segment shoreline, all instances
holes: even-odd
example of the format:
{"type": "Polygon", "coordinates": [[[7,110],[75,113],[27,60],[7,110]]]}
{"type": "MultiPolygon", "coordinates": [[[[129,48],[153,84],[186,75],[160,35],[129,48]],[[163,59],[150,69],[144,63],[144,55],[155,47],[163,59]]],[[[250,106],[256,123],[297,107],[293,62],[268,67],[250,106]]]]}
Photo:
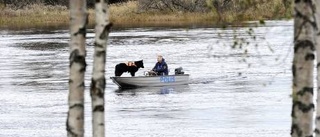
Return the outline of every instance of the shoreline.
{"type": "MultiPolygon", "coordinates": [[[[291,17],[290,11],[285,10],[285,8],[280,5],[275,5],[275,3],[267,5],[261,5],[261,7],[275,6],[276,8],[267,12],[262,9],[248,10],[248,13],[243,13],[240,15],[233,11],[228,11],[223,17],[225,21],[221,22],[218,18],[218,14],[211,12],[157,12],[153,11],[143,12],[138,12],[138,8],[137,3],[133,1],[128,2],[109,6],[109,11],[110,21],[114,24],[113,28],[123,28],[146,27],[183,27],[206,26],[217,26],[241,23],[249,21],[270,20],[290,19],[291,17]]],[[[31,5],[30,5],[22,9],[17,9],[15,10],[5,7],[0,8],[3,11],[0,15],[0,28],[3,29],[15,30],[28,29],[57,29],[62,28],[69,29],[69,12],[67,7],[61,6],[31,5]]],[[[89,17],[88,29],[94,28],[95,20],[94,9],[88,9],[89,17]]]]}

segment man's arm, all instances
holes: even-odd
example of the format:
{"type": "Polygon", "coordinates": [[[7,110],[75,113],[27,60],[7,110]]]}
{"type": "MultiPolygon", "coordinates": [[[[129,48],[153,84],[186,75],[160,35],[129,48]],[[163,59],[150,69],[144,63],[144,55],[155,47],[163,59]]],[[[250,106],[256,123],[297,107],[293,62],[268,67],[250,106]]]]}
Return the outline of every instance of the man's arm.
{"type": "Polygon", "coordinates": [[[153,71],[157,71],[156,66],[157,68],[157,63],[156,63],[152,70],[153,71]]]}

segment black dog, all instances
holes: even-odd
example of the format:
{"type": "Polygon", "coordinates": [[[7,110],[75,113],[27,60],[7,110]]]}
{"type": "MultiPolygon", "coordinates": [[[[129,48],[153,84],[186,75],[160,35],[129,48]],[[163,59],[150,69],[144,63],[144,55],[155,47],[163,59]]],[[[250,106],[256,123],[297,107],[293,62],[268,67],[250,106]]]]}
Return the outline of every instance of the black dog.
{"type": "Polygon", "coordinates": [[[132,62],[128,62],[127,64],[125,63],[120,63],[115,66],[115,76],[121,76],[124,72],[128,72],[130,73],[132,77],[136,75],[135,74],[138,70],[140,68],[144,68],[143,64],[143,60],[139,60],[141,61],[135,61],[134,63],[132,62]]]}

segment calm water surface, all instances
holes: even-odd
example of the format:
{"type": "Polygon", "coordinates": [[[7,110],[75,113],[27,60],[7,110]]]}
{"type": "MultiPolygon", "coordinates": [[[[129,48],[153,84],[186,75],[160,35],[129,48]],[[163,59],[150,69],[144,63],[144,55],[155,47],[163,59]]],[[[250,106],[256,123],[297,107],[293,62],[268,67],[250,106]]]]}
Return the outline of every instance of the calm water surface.
{"type": "MultiPolygon", "coordinates": [[[[284,137],[290,135],[291,88],[291,73],[290,68],[292,52],[293,21],[272,21],[263,26],[253,29],[255,38],[248,33],[250,27],[230,28],[225,29],[217,28],[139,28],[115,30],[111,33],[107,55],[106,75],[107,79],[106,100],[106,136],[113,137],[256,137],[284,137]],[[114,66],[118,63],[127,61],[144,59],[145,67],[135,74],[142,75],[144,71],[151,69],[155,63],[157,54],[162,54],[169,65],[170,73],[174,73],[174,68],[182,66],[186,73],[190,74],[190,84],[186,86],[153,88],[145,88],[126,90],[119,90],[109,77],[113,76],[114,66]],[[231,48],[233,41],[234,33],[239,39],[243,38],[243,46],[241,50],[231,48]],[[248,54],[243,54],[246,48],[248,54]]],[[[65,125],[67,110],[68,82],[68,45],[69,37],[68,30],[44,31],[4,31],[0,32],[0,92],[0,137],[7,137],[57,137],[66,136],[65,125]]],[[[92,31],[88,34],[86,83],[85,104],[85,136],[91,136],[91,104],[89,90],[92,68],[92,60],[94,35],[92,31]]],[[[123,76],[129,76],[128,72],[123,76]]]]}

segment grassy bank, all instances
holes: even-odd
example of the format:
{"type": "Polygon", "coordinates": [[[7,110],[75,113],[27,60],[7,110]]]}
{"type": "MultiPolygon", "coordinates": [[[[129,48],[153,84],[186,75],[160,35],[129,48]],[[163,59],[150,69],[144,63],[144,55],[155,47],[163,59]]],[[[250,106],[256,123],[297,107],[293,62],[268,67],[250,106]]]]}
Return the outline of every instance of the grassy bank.
{"type": "MultiPolygon", "coordinates": [[[[140,12],[136,2],[132,1],[125,3],[113,5],[110,6],[110,16],[111,20],[115,25],[115,27],[159,26],[186,26],[200,24],[212,24],[221,21],[230,23],[253,20],[267,20],[289,18],[291,17],[291,11],[285,9],[280,0],[272,0],[272,1],[253,7],[248,8],[240,13],[231,9],[220,14],[221,19],[219,19],[219,15],[214,8],[211,12],[202,13],[198,12],[174,12],[164,11],[160,12],[154,11],[140,12]]],[[[0,23],[0,27],[5,28],[48,28],[46,27],[68,28],[69,22],[69,12],[67,7],[59,6],[31,5],[27,6],[22,9],[17,9],[6,7],[0,5],[0,23]]],[[[94,10],[90,9],[89,12],[89,24],[90,28],[93,28],[94,22],[94,10]]]]}

